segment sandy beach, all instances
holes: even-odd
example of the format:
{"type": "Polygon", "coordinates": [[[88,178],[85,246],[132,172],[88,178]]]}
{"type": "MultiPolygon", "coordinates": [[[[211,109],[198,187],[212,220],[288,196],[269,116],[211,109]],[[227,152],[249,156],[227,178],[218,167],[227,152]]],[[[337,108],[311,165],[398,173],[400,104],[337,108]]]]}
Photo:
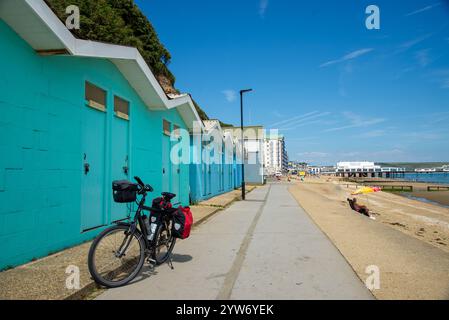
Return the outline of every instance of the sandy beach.
{"type": "Polygon", "coordinates": [[[376,217],[375,221],[360,215],[350,209],[346,200],[355,189],[355,185],[325,177],[318,179],[310,178],[303,182],[295,182],[290,191],[315,222],[334,243],[352,266],[362,280],[367,279],[366,267],[372,265],[379,266],[381,273],[381,289],[372,291],[377,299],[449,299],[449,209],[440,206],[411,199],[395,194],[384,192],[359,196],[357,197],[359,202],[369,207],[376,217]]]}

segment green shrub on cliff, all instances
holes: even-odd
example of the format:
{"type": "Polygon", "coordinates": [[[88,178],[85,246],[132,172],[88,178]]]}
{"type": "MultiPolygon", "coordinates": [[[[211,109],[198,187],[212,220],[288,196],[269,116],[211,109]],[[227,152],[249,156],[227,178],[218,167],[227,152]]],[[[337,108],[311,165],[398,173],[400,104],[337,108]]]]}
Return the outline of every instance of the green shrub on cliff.
{"type": "Polygon", "coordinates": [[[175,78],[172,73],[168,70],[167,66],[171,60],[171,56],[167,49],[161,44],[155,31],[152,25],[135,4],[133,0],[45,0],[59,17],[64,22],[67,16],[65,11],[67,6],[72,5],[76,5],[80,8],[81,20],[81,29],[72,31],[78,38],[136,47],[139,51],[154,73],[158,76],[164,76],[170,80],[172,86],[174,86],[175,78]]]}

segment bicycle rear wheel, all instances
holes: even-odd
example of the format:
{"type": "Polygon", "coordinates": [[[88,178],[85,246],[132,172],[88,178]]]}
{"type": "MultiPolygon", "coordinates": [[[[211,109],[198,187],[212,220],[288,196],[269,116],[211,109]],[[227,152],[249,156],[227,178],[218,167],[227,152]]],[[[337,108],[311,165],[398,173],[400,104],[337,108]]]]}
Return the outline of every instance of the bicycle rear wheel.
{"type": "Polygon", "coordinates": [[[128,234],[129,226],[117,225],[103,231],[93,242],[90,249],[88,259],[88,264],[89,270],[94,280],[99,284],[109,288],[113,288],[123,286],[132,280],[137,276],[143,265],[145,260],[145,243],[140,232],[137,230],[132,234],[128,234]]]}

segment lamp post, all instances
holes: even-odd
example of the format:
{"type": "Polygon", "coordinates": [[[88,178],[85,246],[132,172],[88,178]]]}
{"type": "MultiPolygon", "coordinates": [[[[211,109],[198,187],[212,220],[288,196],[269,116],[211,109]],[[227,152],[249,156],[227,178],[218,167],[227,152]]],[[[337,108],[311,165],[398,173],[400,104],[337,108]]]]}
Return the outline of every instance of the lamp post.
{"type": "Polygon", "coordinates": [[[244,165],[245,161],[244,142],[243,123],[243,94],[252,91],[252,89],[247,89],[243,90],[240,90],[241,117],[241,133],[242,153],[242,165],[241,163],[242,169],[242,188],[241,186],[242,192],[242,200],[246,200],[245,189],[245,180],[244,165]]]}

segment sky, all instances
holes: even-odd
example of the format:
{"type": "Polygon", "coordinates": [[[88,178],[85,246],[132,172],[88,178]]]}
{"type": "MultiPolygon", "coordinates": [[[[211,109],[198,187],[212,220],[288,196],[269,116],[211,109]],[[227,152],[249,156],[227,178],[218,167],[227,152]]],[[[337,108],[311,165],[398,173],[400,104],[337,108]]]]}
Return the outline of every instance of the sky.
{"type": "Polygon", "coordinates": [[[318,165],[332,165],[339,161],[418,162],[449,161],[449,0],[350,0],[346,1],[334,0],[297,1],[289,0],[236,0],[220,1],[202,0],[190,1],[136,0],[137,4],[153,24],[161,41],[173,55],[169,67],[176,77],[176,87],[182,91],[190,93],[211,118],[236,125],[240,123],[239,89],[251,88],[255,91],[245,95],[244,125],[262,125],[267,129],[277,129],[284,135],[290,160],[303,161],[318,165]],[[370,4],[379,7],[380,29],[368,29],[365,23],[370,14],[365,11],[370,4]]]}

